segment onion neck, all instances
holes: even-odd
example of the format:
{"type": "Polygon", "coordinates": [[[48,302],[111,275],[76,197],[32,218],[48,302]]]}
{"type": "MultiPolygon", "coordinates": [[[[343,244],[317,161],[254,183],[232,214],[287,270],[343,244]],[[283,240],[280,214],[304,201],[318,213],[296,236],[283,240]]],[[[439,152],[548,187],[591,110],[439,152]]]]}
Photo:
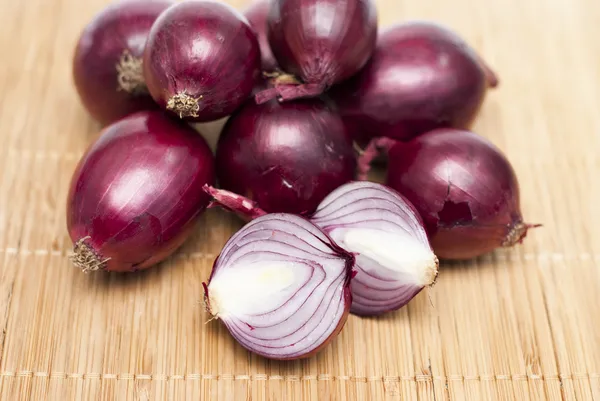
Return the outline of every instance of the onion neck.
{"type": "Polygon", "coordinates": [[[147,94],[148,92],[143,76],[142,59],[138,57],[134,57],[128,50],[124,50],[118,62],[115,67],[117,71],[118,89],[129,93],[135,95],[147,94]]]}
{"type": "Polygon", "coordinates": [[[246,197],[223,189],[218,189],[206,184],[203,188],[204,192],[208,194],[212,198],[212,202],[211,206],[217,205],[225,209],[233,212],[239,215],[244,220],[248,221],[267,214],[267,212],[260,208],[257,203],[246,197]]]}
{"type": "Polygon", "coordinates": [[[257,104],[265,103],[276,98],[281,101],[286,101],[304,98],[316,97],[324,93],[328,86],[323,83],[302,83],[297,77],[293,75],[277,71],[273,73],[263,73],[263,76],[268,79],[269,83],[272,87],[258,92],[255,96],[255,100],[257,104]]]}
{"type": "Polygon", "coordinates": [[[195,98],[185,93],[177,93],[170,98],[167,102],[166,108],[171,111],[177,114],[181,118],[191,117],[196,118],[200,109],[199,101],[202,97],[195,98]]]}
{"type": "Polygon", "coordinates": [[[74,246],[73,254],[71,257],[73,264],[85,273],[92,271],[103,270],[107,268],[107,263],[111,258],[103,258],[95,252],[93,248],[85,242],[92,237],[87,236],[77,241],[74,246]]]}
{"type": "Polygon", "coordinates": [[[365,149],[358,149],[359,155],[357,161],[357,179],[360,181],[364,181],[368,179],[368,174],[371,168],[372,161],[382,153],[387,153],[396,141],[393,139],[385,137],[372,138],[365,149]]]}

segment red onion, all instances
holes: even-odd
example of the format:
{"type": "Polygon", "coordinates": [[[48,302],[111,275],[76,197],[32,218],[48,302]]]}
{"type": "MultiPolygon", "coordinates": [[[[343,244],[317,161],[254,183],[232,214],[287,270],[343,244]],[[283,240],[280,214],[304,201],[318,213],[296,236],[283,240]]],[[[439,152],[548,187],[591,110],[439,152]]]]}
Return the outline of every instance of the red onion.
{"type": "Polygon", "coordinates": [[[256,100],[260,103],[277,96],[282,100],[320,95],[332,85],[351,77],[364,67],[374,51],[378,28],[376,8],[372,0],[277,0],[271,9],[268,19],[268,36],[270,45],[275,57],[282,69],[294,77],[283,76],[279,86],[256,95],[256,100]]]}
{"type": "Polygon", "coordinates": [[[332,89],[331,96],[336,102],[344,119],[353,130],[353,134],[359,143],[364,144],[374,137],[388,137],[401,140],[406,140],[438,127],[468,128],[477,114],[484,99],[487,87],[495,87],[498,83],[495,75],[463,40],[447,28],[429,22],[410,22],[391,27],[382,32],[377,41],[377,47],[368,65],[356,76],[332,89]]]}
{"type": "Polygon", "coordinates": [[[244,14],[251,26],[255,31],[259,43],[261,55],[261,63],[263,71],[273,71],[278,69],[278,65],[270,47],[267,35],[267,18],[272,4],[272,0],[256,0],[252,3],[244,10],[244,14]]]}
{"type": "Polygon", "coordinates": [[[349,286],[354,258],[331,242],[329,238],[310,222],[298,216],[286,214],[269,214],[253,220],[231,237],[216,260],[209,281],[205,286],[205,299],[209,312],[224,323],[233,337],[246,349],[270,359],[297,359],[311,356],[320,350],[339,333],[347,319],[351,298],[349,286]]]}
{"type": "Polygon", "coordinates": [[[173,3],[165,0],[126,0],[113,3],[98,13],[82,32],[76,47],[73,63],[73,78],[80,98],[87,111],[97,120],[103,124],[110,123],[137,111],[158,108],[148,93],[142,74],[142,56],[148,32],[158,15],[173,3]]]}
{"type": "Polygon", "coordinates": [[[450,129],[438,129],[418,137],[406,143],[398,142],[389,149],[387,184],[401,193],[415,206],[424,220],[434,251],[440,258],[455,259],[466,259],[481,255],[501,246],[511,246],[522,241],[531,225],[524,223],[520,210],[518,182],[514,170],[501,151],[485,138],[469,131],[450,129]]]}
{"type": "Polygon", "coordinates": [[[140,270],[160,262],[172,253],[184,242],[198,218],[209,202],[209,198],[202,190],[203,185],[214,182],[213,157],[204,139],[183,122],[173,121],[159,111],[136,113],[108,126],[82,157],[73,175],[67,202],[67,224],[70,235],[75,244],[73,262],[84,271],[100,269],[121,272],[140,270]]]}
{"type": "Polygon", "coordinates": [[[244,16],[227,4],[209,0],[186,0],[170,7],[157,19],[150,32],[144,55],[144,76],[151,94],[158,104],[182,118],[192,121],[212,121],[229,115],[249,97],[260,74],[260,48],[255,34],[244,16]]]}
{"type": "Polygon", "coordinates": [[[337,187],[353,179],[355,175],[356,161],[351,139],[340,117],[329,108],[326,103],[318,99],[308,99],[293,102],[279,103],[275,100],[259,105],[250,101],[231,117],[225,125],[218,143],[216,157],[218,180],[223,188],[248,197],[257,202],[260,207],[269,212],[286,212],[304,215],[312,213],[323,198],[337,187]]]}
{"type": "Polygon", "coordinates": [[[417,211],[406,199],[396,192],[380,184],[368,182],[353,182],[338,188],[323,200],[310,220],[325,232],[343,249],[355,255],[356,259],[355,269],[358,273],[351,283],[352,299],[351,313],[362,315],[376,315],[398,309],[405,305],[425,287],[433,285],[438,273],[438,260],[431,248],[421,219],[417,211]]]}

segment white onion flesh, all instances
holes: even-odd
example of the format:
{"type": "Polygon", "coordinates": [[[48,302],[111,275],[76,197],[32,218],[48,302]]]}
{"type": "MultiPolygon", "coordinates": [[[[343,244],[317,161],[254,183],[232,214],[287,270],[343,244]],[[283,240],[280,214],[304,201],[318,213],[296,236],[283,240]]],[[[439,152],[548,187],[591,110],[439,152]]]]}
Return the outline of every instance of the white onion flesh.
{"type": "Polygon", "coordinates": [[[332,243],[330,239],[312,223],[301,217],[288,214],[269,214],[257,218],[246,225],[229,239],[215,263],[207,288],[207,302],[210,313],[224,323],[234,338],[243,346],[251,351],[271,359],[294,359],[308,356],[320,349],[341,329],[347,317],[351,300],[349,286],[353,257],[332,243]]]}
{"type": "Polygon", "coordinates": [[[340,247],[355,255],[356,263],[354,268],[357,272],[356,277],[352,279],[351,288],[353,300],[350,312],[360,315],[375,315],[398,309],[406,304],[424,288],[434,283],[438,272],[438,260],[431,248],[421,219],[412,205],[398,193],[380,184],[363,181],[349,183],[340,187],[328,195],[321,203],[311,220],[315,224],[327,233],[340,247]]]}

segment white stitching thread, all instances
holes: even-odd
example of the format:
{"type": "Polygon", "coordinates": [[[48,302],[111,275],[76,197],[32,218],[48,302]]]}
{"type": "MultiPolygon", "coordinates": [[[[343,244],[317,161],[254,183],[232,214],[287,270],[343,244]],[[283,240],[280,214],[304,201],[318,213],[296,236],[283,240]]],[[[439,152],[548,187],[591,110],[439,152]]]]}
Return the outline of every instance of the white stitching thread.
{"type": "Polygon", "coordinates": [[[322,374],[318,375],[277,375],[255,374],[251,375],[215,374],[201,374],[197,373],[187,374],[140,374],[122,373],[118,374],[112,373],[81,373],[47,372],[23,370],[21,371],[10,371],[0,372],[0,377],[13,378],[39,378],[62,379],[93,380],[139,380],[162,381],[193,380],[255,381],[284,381],[288,382],[311,381],[346,381],[366,383],[371,382],[407,382],[456,381],[516,381],[539,380],[545,381],[552,380],[577,380],[600,379],[600,373],[579,373],[546,375],[532,374],[528,375],[524,374],[468,375],[458,375],[436,376],[427,375],[383,376],[359,376],[322,374]]]}

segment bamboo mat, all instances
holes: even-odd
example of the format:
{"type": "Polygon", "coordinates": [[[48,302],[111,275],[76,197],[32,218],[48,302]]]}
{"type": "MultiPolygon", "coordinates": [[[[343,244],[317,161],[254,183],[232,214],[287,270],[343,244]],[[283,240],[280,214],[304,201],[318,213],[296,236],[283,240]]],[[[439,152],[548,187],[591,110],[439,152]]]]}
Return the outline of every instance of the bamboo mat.
{"type": "Polygon", "coordinates": [[[193,238],[176,255],[159,267],[134,276],[85,275],[69,265],[66,255],[71,248],[65,227],[65,195],[76,162],[98,128],[81,108],[72,85],[70,64],[73,45],[81,29],[106,0],[5,0],[0,13],[0,132],[1,138],[0,207],[0,400],[203,400],[395,400],[600,400],[600,157],[600,4],[593,0],[382,0],[378,2],[381,25],[413,18],[435,19],[457,29],[485,58],[501,76],[501,87],[489,95],[475,129],[495,141],[513,162],[521,181],[523,210],[528,221],[545,225],[530,234],[523,246],[489,255],[476,261],[443,266],[436,287],[418,296],[408,307],[379,319],[351,317],[341,335],[319,355],[303,362],[276,363],[251,355],[234,343],[220,322],[210,322],[202,309],[200,283],[207,278],[215,255],[240,223],[223,212],[209,211],[193,238]]]}

